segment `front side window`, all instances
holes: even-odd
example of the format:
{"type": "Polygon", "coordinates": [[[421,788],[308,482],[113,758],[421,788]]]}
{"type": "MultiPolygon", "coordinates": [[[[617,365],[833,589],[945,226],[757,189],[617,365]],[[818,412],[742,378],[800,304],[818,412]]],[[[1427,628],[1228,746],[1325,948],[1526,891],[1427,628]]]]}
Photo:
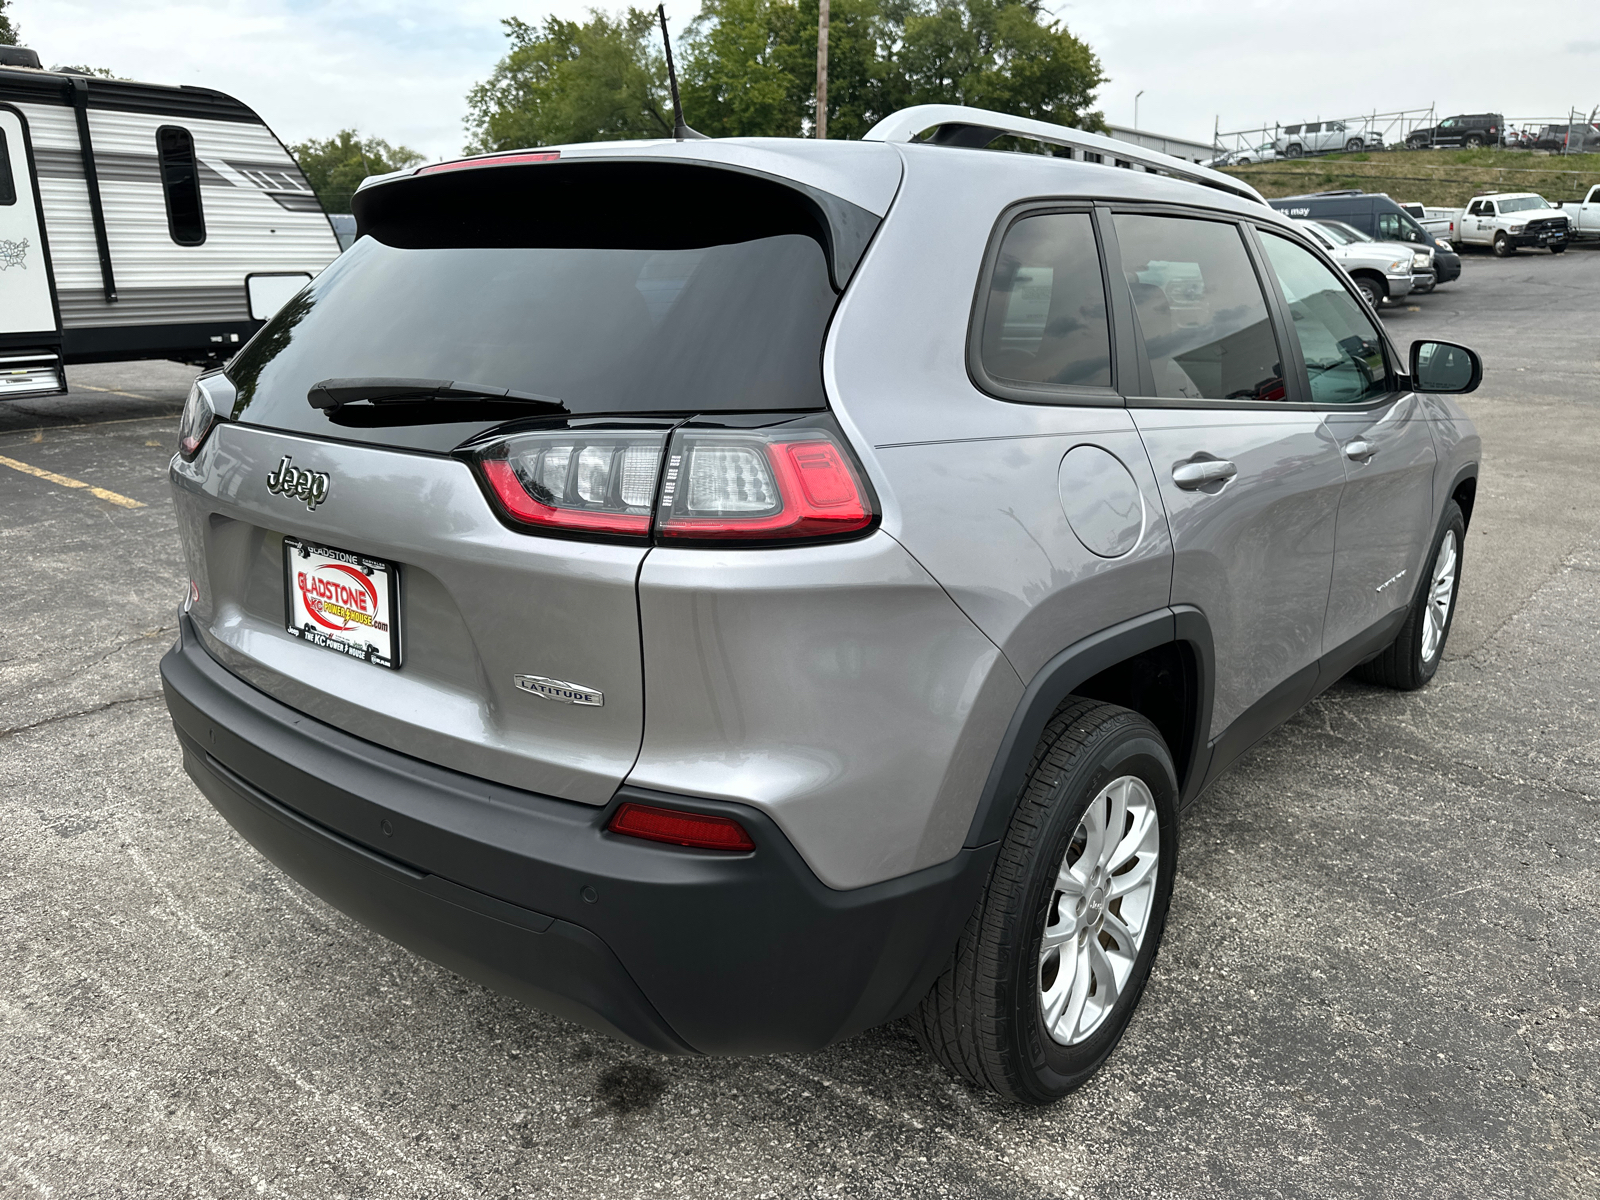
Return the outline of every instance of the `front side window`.
{"type": "Polygon", "coordinates": [[[1082,213],[1043,213],[1022,218],[1006,232],[993,269],[978,356],[985,372],[998,382],[1086,387],[1111,387],[1110,339],[1106,297],[1097,245],[1090,215],[1082,213]]]}
{"type": "Polygon", "coordinates": [[[1306,364],[1313,403],[1332,405],[1359,404],[1378,399],[1392,390],[1381,335],[1335,274],[1309,252],[1285,238],[1263,231],[1262,239],[1270,263],[1288,303],[1295,333],[1306,364]]]}
{"type": "Polygon", "coordinates": [[[203,244],[206,236],[199,186],[198,167],[191,134],[181,127],[164,126],[157,130],[157,146],[161,177],[165,197],[170,237],[178,245],[193,246],[203,244]]]}
{"type": "Polygon", "coordinates": [[[1263,292],[1236,226],[1216,221],[1123,213],[1114,217],[1122,264],[1153,375],[1156,398],[1282,400],[1285,394],[1281,360],[1263,292]]]}
{"type": "Polygon", "coordinates": [[[1380,240],[1404,240],[1405,231],[1399,214],[1393,213],[1379,213],[1378,218],[1378,235],[1380,240]]]}

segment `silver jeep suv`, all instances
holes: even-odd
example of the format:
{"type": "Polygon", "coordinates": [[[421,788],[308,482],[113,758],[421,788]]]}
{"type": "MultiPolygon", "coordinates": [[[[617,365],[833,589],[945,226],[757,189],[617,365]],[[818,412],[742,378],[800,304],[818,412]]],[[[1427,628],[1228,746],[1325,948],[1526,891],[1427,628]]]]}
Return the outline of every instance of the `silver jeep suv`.
{"type": "Polygon", "coordinates": [[[1344,674],[1413,689],[1434,675],[1449,630],[1480,440],[1447,394],[1477,386],[1477,355],[1446,343],[1418,343],[1405,359],[1324,252],[1238,181],[1118,142],[978,110],[937,106],[895,114],[859,143],[747,139],[592,144],[465,159],[368,181],[355,198],[360,239],[190,397],[171,474],[192,584],[162,678],[189,774],[219,811],[271,861],[338,908],[425,957],[570,1020],[667,1054],[806,1052],[904,1016],[937,1059],[964,1079],[1024,1102],[1047,1103],[1087,1080],[1116,1045],[1152,968],[1173,886],[1180,812],[1257,740],[1344,674]],[[983,150],[1001,135],[1047,145],[1048,155],[983,150]]]}

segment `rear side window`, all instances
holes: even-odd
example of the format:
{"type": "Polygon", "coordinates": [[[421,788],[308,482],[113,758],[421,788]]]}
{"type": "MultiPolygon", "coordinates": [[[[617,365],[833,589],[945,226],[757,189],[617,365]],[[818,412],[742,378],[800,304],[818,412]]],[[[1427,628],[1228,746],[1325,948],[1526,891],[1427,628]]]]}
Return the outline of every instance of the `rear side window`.
{"type": "Polygon", "coordinates": [[[978,354],[985,373],[998,382],[1087,387],[1111,387],[1110,338],[1105,289],[1094,230],[1088,213],[1044,213],[1019,219],[1006,233],[992,271],[978,354]]]}
{"type": "Polygon", "coordinates": [[[1307,366],[1312,402],[1320,404],[1360,404],[1378,399],[1392,390],[1382,339],[1363,310],[1333,272],[1303,248],[1282,237],[1263,231],[1261,240],[1290,308],[1294,331],[1307,366]]]}
{"type": "Polygon", "coordinates": [[[1135,314],[1154,378],[1154,396],[1169,399],[1215,399],[1283,400],[1285,394],[1281,360],[1262,290],[1236,225],[1177,217],[1117,214],[1115,222],[1125,276],[1133,295],[1135,314]]]}
{"type": "Polygon", "coordinates": [[[199,186],[198,167],[191,135],[188,130],[174,126],[162,126],[156,134],[159,162],[170,236],[178,245],[193,246],[203,244],[206,236],[199,186]]]}
{"type": "Polygon", "coordinates": [[[3,129],[0,129],[0,206],[7,206],[16,204],[17,196],[7,140],[3,129]]]}

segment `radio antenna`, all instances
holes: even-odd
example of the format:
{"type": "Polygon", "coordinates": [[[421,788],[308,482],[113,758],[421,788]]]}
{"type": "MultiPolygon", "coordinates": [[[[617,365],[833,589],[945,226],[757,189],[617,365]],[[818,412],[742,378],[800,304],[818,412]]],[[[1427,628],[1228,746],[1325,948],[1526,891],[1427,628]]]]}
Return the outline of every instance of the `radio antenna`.
{"type": "Polygon", "coordinates": [[[707,139],[707,135],[702,134],[687,126],[683,116],[678,83],[663,4],[658,4],[658,15],[665,48],[674,117],[674,137],[680,141],[692,139],[707,139]]]}

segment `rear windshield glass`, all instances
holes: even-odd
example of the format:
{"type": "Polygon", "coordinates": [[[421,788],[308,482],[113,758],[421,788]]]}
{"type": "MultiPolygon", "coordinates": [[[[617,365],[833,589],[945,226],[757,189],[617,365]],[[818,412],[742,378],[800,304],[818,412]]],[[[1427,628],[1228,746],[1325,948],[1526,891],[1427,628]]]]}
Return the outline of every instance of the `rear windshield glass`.
{"type": "Polygon", "coordinates": [[[826,224],[796,192],[751,177],[700,169],[695,174],[697,204],[664,202],[644,188],[593,187],[589,175],[500,168],[456,172],[479,180],[419,180],[397,185],[353,246],[273,318],[227,369],[239,390],[234,419],[323,436],[442,451],[517,414],[504,406],[440,400],[404,405],[351,404],[326,413],[306,401],[311,385],[332,378],[433,379],[554,398],[575,415],[803,410],[825,408],[819,354],[837,295],[830,280],[826,224]],[[403,188],[416,191],[416,204],[404,204],[403,188]]]}

